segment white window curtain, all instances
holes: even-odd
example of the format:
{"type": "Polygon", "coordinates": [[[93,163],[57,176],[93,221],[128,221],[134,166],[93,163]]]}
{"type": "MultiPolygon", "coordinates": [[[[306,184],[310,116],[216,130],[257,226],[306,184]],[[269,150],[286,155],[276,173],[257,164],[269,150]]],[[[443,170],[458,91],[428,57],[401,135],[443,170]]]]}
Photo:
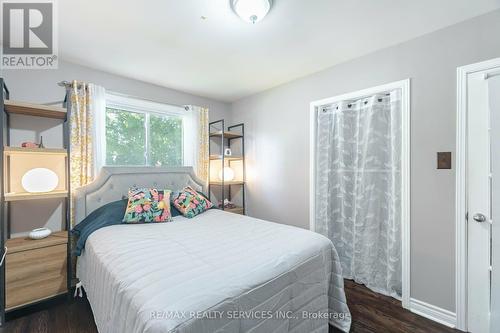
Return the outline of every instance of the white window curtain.
{"type": "Polygon", "coordinates": [[[99,171],[105,164],[105,137],[106,123],[105,125],[106,117],[106,91],[104,87],[98,86],[90,83],[91,91],[91,108],[95,110],[95,119],[94,134],[95,142],[94,140],[95,162],[95,174],[98,175],[99,171]]]}
{"type": "Polygon", "coordinates": [[[173,114],[181,116],[183,121],[183,165],[193,167],[198,177],[208,183],[208,167],[209,163],[208,140],[208,108],[190,105],[191,106],[179,107],[108,93],[103,87],[88,83],[73,81],[69,89],[68,102],[70,106],[71,118],[71,177],[72,189],[88,184],[96,177],[106,161],[106,107],[110,106],[126,110],[173,114]]]}
{"type": "Polygon", "coordinates": [[[395,297],[400,298],[402,285],[401,262],[401,94],[400,89],[384,94],[380,94],[353,101],[343,101],[320,109],[317,116],[316,160],[316,185],[315,202],[316,218],[315,225],[316,231],[326,236],[332,240],[339,254],[344,277],[365,285],[376,292],[395,297]]]}
{"type": "Polygon", "coordinates": [[[99,153],[101,157],[99,167],[103,166],[106,158],[105,125],[105,114],[106,106],[109,107],[127,111],[144,113],[174,115],[182,118],[183,134],[182,143],[183,157],[182,166],[193,166],[198,177],[208,183],[208,167],[209,163],[208,140],[208,130],[209,108],[191,105],[181,106],[170,105],[127,96],[115,93],[108,93],[105,97],[103,117],[99,120],[101,125],[96,125],[96,128],[100,128],[101,135],[99,139],[102,144],[100,145],[101,149],[99,153]]]}

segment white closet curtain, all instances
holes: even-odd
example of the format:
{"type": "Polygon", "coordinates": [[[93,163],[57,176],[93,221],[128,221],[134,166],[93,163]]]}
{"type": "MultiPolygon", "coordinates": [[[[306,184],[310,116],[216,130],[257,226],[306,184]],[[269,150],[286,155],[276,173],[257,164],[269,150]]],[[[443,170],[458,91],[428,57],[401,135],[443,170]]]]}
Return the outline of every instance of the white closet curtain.
{"type": "Polygon", "coordinates": [[[316,231],[330,238],[336,247],[340,257],[344,277],[365,285],[376,292],[395,297],[400,298],[402,285],[401,272],[401,90],[396,90],[385,94],[381,94],[353,101],[343,101],[319,110],[317,118],[316,159],[316,218],[315,225],[316,231]]]}
{"type": "Polygon", "coordinates": [[[95,160],[95,173],[96,177],[99,174],[100,170],[105,164],[105,148],[106,140],[105,136],[106,130],[106,92],[105,88],[94,84],[89,84],[89,88],[91,96],[90,101],[91,107],[94,111],[95,117],[95,125],[93,129],[93,134],[95,138],[94,144],[95,154],[94,152],[95,160]]]}

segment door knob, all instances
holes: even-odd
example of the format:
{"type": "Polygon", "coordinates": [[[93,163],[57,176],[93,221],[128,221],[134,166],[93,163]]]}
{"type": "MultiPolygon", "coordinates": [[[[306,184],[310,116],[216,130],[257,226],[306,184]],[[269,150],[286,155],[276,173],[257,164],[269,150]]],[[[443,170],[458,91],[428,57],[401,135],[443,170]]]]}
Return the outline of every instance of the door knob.
{"type": "Polygon", "coordinates": [[[485,215],[480,213],[475,213],[477,214],[474,214],[473,218],[476,222],[481,223],[485,222],[487,219],[485,215]]]}

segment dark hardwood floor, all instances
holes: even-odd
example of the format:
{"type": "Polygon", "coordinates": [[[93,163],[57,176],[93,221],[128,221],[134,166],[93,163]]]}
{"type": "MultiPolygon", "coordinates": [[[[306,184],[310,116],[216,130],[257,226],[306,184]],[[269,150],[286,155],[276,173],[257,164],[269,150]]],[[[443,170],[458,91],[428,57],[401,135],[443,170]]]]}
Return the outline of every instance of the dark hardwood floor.
{"type": "MultiPolygon", "coordinates": [[[[353,319],[351,332],[358,333],[390,333],[394,332],[423,333],[438,333],[461,332],[451,329],[403,309],[398,301],[372,292],[363,286],[346,280],[345,287],[349,306],[353,319]]],[[[25,316],[10,320],[0,329],[0,333],[89,333],[97,332],[90,307],[86,298],[69,301],[64,301],[48,308],[25,316]]],[[[330,332],[341,332],[331,328],[330,332]]]]}
{"type": "Polygon", "coordinates": [[[441,333],[462,332],[447,327],[403,309],[400,302],[396,299],[378,294],[371,291],[364,286],[345,279],[345,290],[349,308],[351,312],[352,320],[351,332],[358,333],[371,333],[375,332],[388,333],[404,332],[413,333],[441,333]]]}
{"type": "Polygon", "coordinates": [[[6,323],[0,330],[1,333],[96,333],[97,329],[95,325],[93,315],[90,306],[85,298],[80,298],[69,301],[64,300],[43,310],[34,312],[25,316],[9,320],[6,323]]]}

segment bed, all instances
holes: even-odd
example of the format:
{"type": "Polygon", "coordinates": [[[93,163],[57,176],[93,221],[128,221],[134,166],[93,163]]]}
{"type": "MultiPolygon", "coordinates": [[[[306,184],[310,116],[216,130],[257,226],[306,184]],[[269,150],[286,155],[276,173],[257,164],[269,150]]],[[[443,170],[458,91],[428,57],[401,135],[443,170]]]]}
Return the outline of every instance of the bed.
{"type": "MultiPolygon", "coordinates": [[[[85,289],[99,332],[151,332],[328,332],[328,323],[346,332],[352,323],[343,288],[343,282],[338,255],[332,243],[325,237],[306,230],[212,209],[190,220],[180,216],[168,223],[108,226],[93,232],[86,241],[85,249],[77,261],[77,276],[85,289]]],[[[191,168],[134,168],[106,167],[93,183],[77,190],[74,209],[76,221],[81,221],[91,212],[107,203],[121,199],[130,186],[166,188],[176,190],[188,185],[199,191],[205,191],[203,183],[196,178],[191,168]]]]}

